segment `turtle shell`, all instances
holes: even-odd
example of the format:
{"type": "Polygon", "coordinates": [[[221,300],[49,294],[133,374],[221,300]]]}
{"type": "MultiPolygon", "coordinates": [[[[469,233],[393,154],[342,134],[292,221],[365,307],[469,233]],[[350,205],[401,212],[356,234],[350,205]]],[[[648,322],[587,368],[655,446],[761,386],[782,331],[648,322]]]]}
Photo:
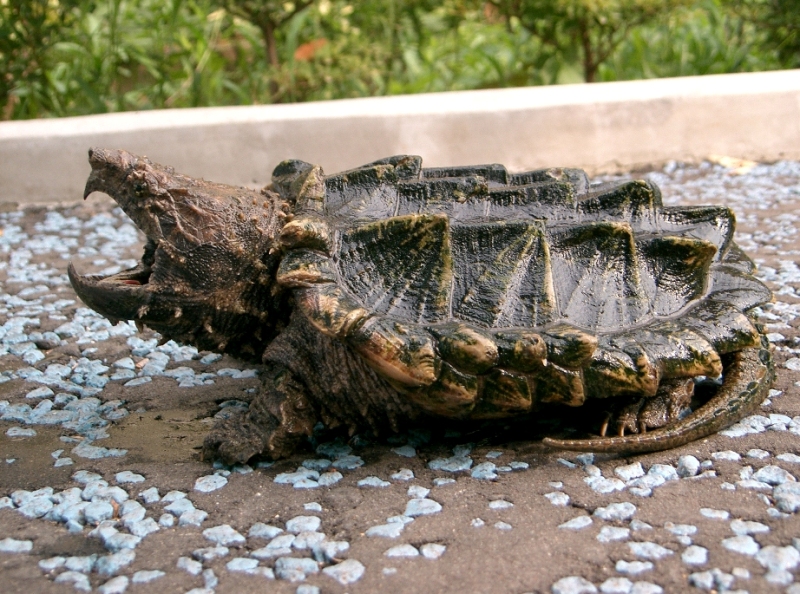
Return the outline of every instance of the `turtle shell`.
{"type": "Polygon", "coordinates": [[[300,161],[287,161],[275,168],[272,187],[290,204],[292,213],[279,238],[284,253],[277,275],[277,284],[293,291],[296,306],[320,332],[344,341],[380,374],[427,412],[450,417],[495,418],[529,412],[541,402],[579,406],[588,398],[655,395],[662,380],[722,374],[721,355],[760,344],[760,335],[746,314],[747,310],[772,298],[769,290],[751,275],[755,266],[733,241],[735,215],[725,207],[664,207],[657,187],[646,181],[590,185],[584,171],[554,168],[510,175],[502,165],[422,169],[419,156],[396,156],[328,177],[320,168],[300,161]]]}

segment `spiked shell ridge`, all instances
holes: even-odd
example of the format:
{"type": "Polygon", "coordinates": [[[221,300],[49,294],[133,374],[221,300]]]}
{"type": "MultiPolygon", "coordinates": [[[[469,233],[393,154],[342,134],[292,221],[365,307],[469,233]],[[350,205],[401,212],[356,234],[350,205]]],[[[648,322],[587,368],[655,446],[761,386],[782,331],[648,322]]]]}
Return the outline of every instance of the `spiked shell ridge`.
{"type": "Polygon", "coordinates": [[[550,169],[511,175],[501,166],[422,169],[419,157],[397,156],[326,178],[320,168],[298,161],[286,161],[275,170],[272,188],[293,202],[295,216],[279,234],[284,253],[276,283],[293,291],[297,306],[319,331],[346,342],[385,378],[430,413],[467,418],[495,418],[532,411],[541,401],[580,406],[586,399],[629,395],[653,396],[667,379],[721,375],[721,355],[760,345],[761,336],[745,312],[772,298],[769,290],[752,276],[754,265],[732,240],[736,221],[727,207],[663,207],[658,189],[646,181],[591,186],[582,170],[550,169]]]}

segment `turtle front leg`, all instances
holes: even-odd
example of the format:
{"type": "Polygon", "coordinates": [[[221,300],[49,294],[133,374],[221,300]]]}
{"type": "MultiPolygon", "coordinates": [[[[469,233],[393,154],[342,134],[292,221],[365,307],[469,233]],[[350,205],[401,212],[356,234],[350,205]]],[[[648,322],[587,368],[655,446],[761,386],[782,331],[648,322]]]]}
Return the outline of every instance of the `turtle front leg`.
{"type": "Polygon", "coordinates": [[[227,464],[244,463],[254,456],[262,455],[275,459],[290,455],[303,437],[310,436],[318,419],[306,396],[306,391],[302,383],[296,380],[290,371],[279,365],[273,365],[265,372],[261,389],[251,402],[248,411],[218,422],[204,441],[202,456],[204,460],[222,459],[227,464]]]}
{"type": "MultiPolygon", "coordinates": [[[[665,380],[661,383],[655,396],[643,398],[624,407],[616,416],[616,431],[618,435],[646,433],[648,429],[656,429],[677,421],[688,411],[694,391],[694,381],[690,378],[665,380]]],[[[608,424],[607,422],[603,424],[601,434],[605,436],[608,424]]]]}

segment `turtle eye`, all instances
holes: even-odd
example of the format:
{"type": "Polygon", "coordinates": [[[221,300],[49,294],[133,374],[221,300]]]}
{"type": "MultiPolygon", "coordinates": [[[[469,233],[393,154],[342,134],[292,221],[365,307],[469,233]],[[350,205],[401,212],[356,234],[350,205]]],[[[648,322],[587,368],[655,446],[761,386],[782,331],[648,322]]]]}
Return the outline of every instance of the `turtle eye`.
{"type": "Polygon", "coordinates": [[[134,184],[134,192],[136,196],[141,198],[142,197],[146,195],[147,189],[145,184],[140,182],[138,182],[134,184]]]}

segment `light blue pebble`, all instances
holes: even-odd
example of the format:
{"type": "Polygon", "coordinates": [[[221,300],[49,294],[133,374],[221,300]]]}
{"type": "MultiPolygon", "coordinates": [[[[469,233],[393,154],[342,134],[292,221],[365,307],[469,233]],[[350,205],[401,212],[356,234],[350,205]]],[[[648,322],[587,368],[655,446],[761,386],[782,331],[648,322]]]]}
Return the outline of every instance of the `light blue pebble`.
{"type": "Polygon", "coordinates": [[[408,501],[404,513],[404,515],[411,517],[416,517],[424,515],[429,515],[439,513],[442,509],[441,504],[431,499],[414,498],[408,501]]]}
{"type": "Polygon", "coordinates": [[[126,387],[134,387],[143,385],[151,382],[152,378],[148,376],[145,376],[133,379],[128,381],[123,385],[126,387]]]}
{"type": "Polygon", "coordinates": [[[208,516],[208,513],[202,510],[195,509],[184,512],[178,519],[178,526],[195,526],[199,527],[205,520],[208,516]]]}
{"type": "Polygon", "coordinates": [[[230,571],[246,571],[254,568],[258,566],[258,560],[256,559],[240,557],[232,559],[226,563],[226,568],[230,571]]]}
{"type": "Polygon", "coordinates": [[[635,575],[647,571],[652,570],[654,566],[652,562],[648,561],[634,561],[630,562],[623,560],[618,560],[615,566],[617,572],[629,575],[635,575]]]}
{"type": "Polygon", "coordinates": [[[352,455],[347,455],[337,458],[332,464],[333,468],[341,470],[353,470],[360,467],[364,465],[363,459],[358,456],[352,455]]]}
{"type": "Polygon", "coordinates": [[[581,515],[559,525],[558,527],[562,529],[575,530],[579,530],[587,527],[592,524],[592,520],[590,516],[586,515],[581,515]]]}
{"type": "Polygon", "coordinates": [[[483,462],[471,469],[471,477],[481,480],[493,480],[497,478],[497,466],[492,462],[483,462]]]}
{"type": "Polygon", "coordinates": [[[721,543],[723,547],[731,551],[750,556],[754,556],[760,550],[760,546],[750,535],[742,535],[723,539],[721,543]]]}
{"type": "Polygon", "coordinates": [[[560,579],[551,586],[551,590],[552,594],[595,594],[598,590],[593,584],[584,578],[579,576],[569,576],[560,579]]]}
{"type": "Polygon", "coordinates": [[[32,550],[33,544],[31,540],[21,540],[10,538],[7,538],[0,540],[0,552],[5,553],[27,553],[32,550]]]}
{"type": "Polygon", "coordinates": [[[143,475],[134,473],[130,471],[123,471],[115,474],[115,481],[120,484],[131,483],[135,483],[144,482],[145,478],[143,475]]]}
{"type": "Polygon", "coordinates": [[[599,542],[606,543],[618,541],[627,539],[631,533],[629,528],[610,526],[603,526],[596,538],[599,542]]]}
{"type": "Polygon", "coordinates": [[[194,490],[207,493],[207,492],[211,492],[221,488],[227,484],[228,482],[227,478],[218,474],[202,476],[196,480],[194,486],[194,490]]]}
{"type": "Polygon", "coordinates": [[[10,427],[6,432],[7,437],[33,437],[37,435],[37,433],[34,429],[28,428],[14,427],[10,427]]]}
{"type": "Polygon", "coordinates": [[[340,472],[334,471],[326,472],[321,474],[318,480],[319,486],[326,487],[331,486],[336,483],[342,480],[343,476],[340,472]]]}
{"type": "Polygon", "coordinates": [[[203,536],[207,539],[220,545],[227,546],[243,544],[247,541],[239,532],[235,530],[229,525],[223,524],[203,530],[203,536]]]}
{"type": "Polygon", "coordinates": [[[646,559],[658,560],[665,557],[672,555],[673,551],[656,543],[644,541],[646,542],[632,542],[628,543],[628,547],[635,556],[646,559]]]}
{"type": "Polygon", "coordinates": [[[271,539],[283,532],[283,529],[270,525],[259,522],[253,525],[248,532],[248,537],[255,538],[271,539]]]}
{"type": "Polygon", "coordinates": [[[371,537],[396,538],[401,534],[405,526],[403,523],[397,522],[393,522],[382,525],[373,526],[366,530],[366,536],[371,537]]]}
{"type": "Polygon", "coordinates": [[[456,472],[467,471],[472,467],[473,461],[471,458],[463,456],[454,456],[450,458],[440,458],[432,460],[428,463],[428,467],[433,470],[440,470],[450,472],[456,472]]]}
{"type": "Polygon", "coordinates": [[[163,571],[157,570],[140,570],[133,574],[131,581],[135,584],[141,584],[148,583],[162,577],[167,574],[163,571]]]}
{"type": "Polygon", "coordinates": [[[331,466],[332,462],[327,459],[307,459],[302,462],[302,467],[318,472],[322,472],[326,470],[331,466]]]}
{"type": "Polygon", "coordinates": [[[85,521],[90,524],[98,524],[103,521],[112,518],[114,514],[114,509],[112,505],[105,501],[91,502],[83,509],[85,521]]]}
{"type": "MultiPolygon", "coordinates": [[[[187,498],[183,498],[175,500],[164,508],[164,511],[168,512],[175,515],[175,516],[179,516],[186,512],[194,510],[195,508],[194,504],[187,498]]],[[[162,501],[166,500],[166,496],[163,500],[162,501]]]]}
{"type": "Polygon", "coordinates": [[[696,545],[691,545],[685,549],[681,555],[682,562],[688,565],[702,565],[708,562],[708,551],[706,548],[696,545]]]}
{"type": "Polygon", "coordinates": [[[369,487],[384,488],[390,486],[391,483],[383,480],[376,476],[369,476],[358,481],[357,484],[360,487],[369,487]]]}
{"type": "Polygon", "coordinates": [[[135,552],[130,549],[124,549],[119,552],[106,556],[98,558],[96,565],[96,571],[102,575],[114,575],[132,563],[135,559],[135,552]]]}
{"type": "Polygon", "coordinates": [[[392,451],[398,455],[403,457],[412,458],[416,456],[416,452],[415,448],[409,445],[404,445],[404,446],[393,448],[392,451]]]}
{"type": "Polygon", "coordinates": [[[40,518],[46,515],[54,506],[53,502],[47,497],[33,497],[27,502],[19,507],[17,511],[24,516],[28,518],[40,518]]]}

